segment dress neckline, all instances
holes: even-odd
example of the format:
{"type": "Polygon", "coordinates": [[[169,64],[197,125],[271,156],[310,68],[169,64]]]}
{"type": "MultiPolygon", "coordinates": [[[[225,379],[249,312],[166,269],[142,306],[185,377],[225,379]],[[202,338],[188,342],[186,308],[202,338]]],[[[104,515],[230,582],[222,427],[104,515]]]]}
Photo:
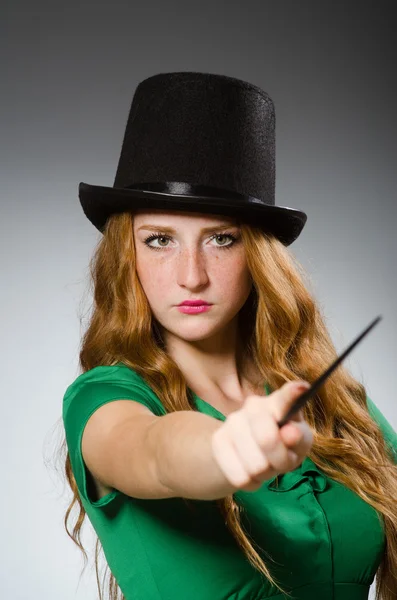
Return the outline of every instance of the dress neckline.
{"type": "MultiPolygon", "coordinates": [[[[200,397],[190,388],[188,388],[192,394],[196,405],[199,409],[200,407],[200,403],[205,406],[210,413],[215,413],[215,416],[217,416],[221,418],[221,420],[225,420],[226,416],[213,406],[206,401],[204,400],[200,397]]],[[[271,391],[271,389],[269,385],[266,381],[264,385],[264,389],[266,392],[265,396],[270,395],[271,391]]]]}

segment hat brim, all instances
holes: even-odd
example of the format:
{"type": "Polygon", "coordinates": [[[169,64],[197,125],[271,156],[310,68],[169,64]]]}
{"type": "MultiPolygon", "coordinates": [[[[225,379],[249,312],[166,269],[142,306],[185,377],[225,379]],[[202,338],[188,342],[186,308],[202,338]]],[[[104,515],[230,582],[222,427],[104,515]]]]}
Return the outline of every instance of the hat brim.
{"type": "Polygon", "coordinates": [[[85,215],[100,232],[104,233],[106,222],[111,214],[135,210],[140,208],[168,210],[184,210],[189,204],[189,212],[207,213],[219,215],[225,215],[239,218],[275,235],[285,246],[289,246],[300,234],[307,220],[307,214],[301,210],[284,206],[275,206],[253,202],[240,207],[236,206],[236,201],[227,198],[209,198],[205,196],[179,195],[153,191],[93,185],[80,182],[78,190],[79,199],[85,215]]]}

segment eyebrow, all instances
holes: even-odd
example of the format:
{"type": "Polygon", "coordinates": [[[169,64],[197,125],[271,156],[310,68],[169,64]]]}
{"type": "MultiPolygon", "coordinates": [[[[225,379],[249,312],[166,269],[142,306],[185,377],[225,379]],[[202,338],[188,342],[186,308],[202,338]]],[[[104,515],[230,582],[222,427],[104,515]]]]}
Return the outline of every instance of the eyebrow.
{"type": "MultiPolygon", "coordinates": [[[[158,231],[158,230],[173,234],[177,232],[173,228],[159,224],[159,225],[145,224],[138,228],[138,231],[142,229],[146,229],[152,231],[158,231]]],[[[214,224],[213,226],[202,228],[201,231],[203,233],[216,230],[221,230],[236,226],[231,223],[229,224],[218,224],[220,225],[214,224]]]]}

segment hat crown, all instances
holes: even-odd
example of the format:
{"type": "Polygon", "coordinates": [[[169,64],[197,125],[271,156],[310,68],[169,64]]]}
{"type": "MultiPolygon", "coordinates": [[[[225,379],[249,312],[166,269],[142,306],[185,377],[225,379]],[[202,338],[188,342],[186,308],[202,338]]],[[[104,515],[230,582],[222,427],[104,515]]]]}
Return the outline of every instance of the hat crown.
{"type": "Polygon", "coordinates": [[[179,182],[251,196],[264,203],[275,205],[275,113],[273,101],[265,91],[252,84],[233,77],[208,73],[188,72],[173,72],[154,75],[140,82],[133,97],[128,117],[114,183],[115,188],[139,187],[139,183],[179,182]]]}
{"type": "Polygon", "coordinates": [[[113,187],[79,183],[79,197],[84,213],[102,234],[105,230],[106,224],[111,214],[132,211],[140,208],[183,211],[232,216],[272,234],[287,246],[299,236],[308,216],[301,210],[275,204],[275,113],[273,101],[264,90],[243,80],[223,75],[188,71],[156,74],[140,82],[135,91],[128,116],[113,187]]]}

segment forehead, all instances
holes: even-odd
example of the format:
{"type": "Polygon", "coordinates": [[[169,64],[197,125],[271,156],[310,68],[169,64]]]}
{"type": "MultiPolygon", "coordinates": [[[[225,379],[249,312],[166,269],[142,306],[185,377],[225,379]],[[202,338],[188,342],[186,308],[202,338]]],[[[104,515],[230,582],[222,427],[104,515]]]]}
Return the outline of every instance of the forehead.
{"type": "Polygon", "coordinates": [[[182,225],[197,224],[197,227],[204,227],[208,225],[214,225],[226,223],[233,225],[238,223],[236,218],[228,215],[204,213],[181,211],[183,210],[169,210],[165,211],[162,209],[138,209],[134,211],[134,226],[137,227],[144,223],[156,224],[160,223],[165,225],[176,224],[182,225]]]}

